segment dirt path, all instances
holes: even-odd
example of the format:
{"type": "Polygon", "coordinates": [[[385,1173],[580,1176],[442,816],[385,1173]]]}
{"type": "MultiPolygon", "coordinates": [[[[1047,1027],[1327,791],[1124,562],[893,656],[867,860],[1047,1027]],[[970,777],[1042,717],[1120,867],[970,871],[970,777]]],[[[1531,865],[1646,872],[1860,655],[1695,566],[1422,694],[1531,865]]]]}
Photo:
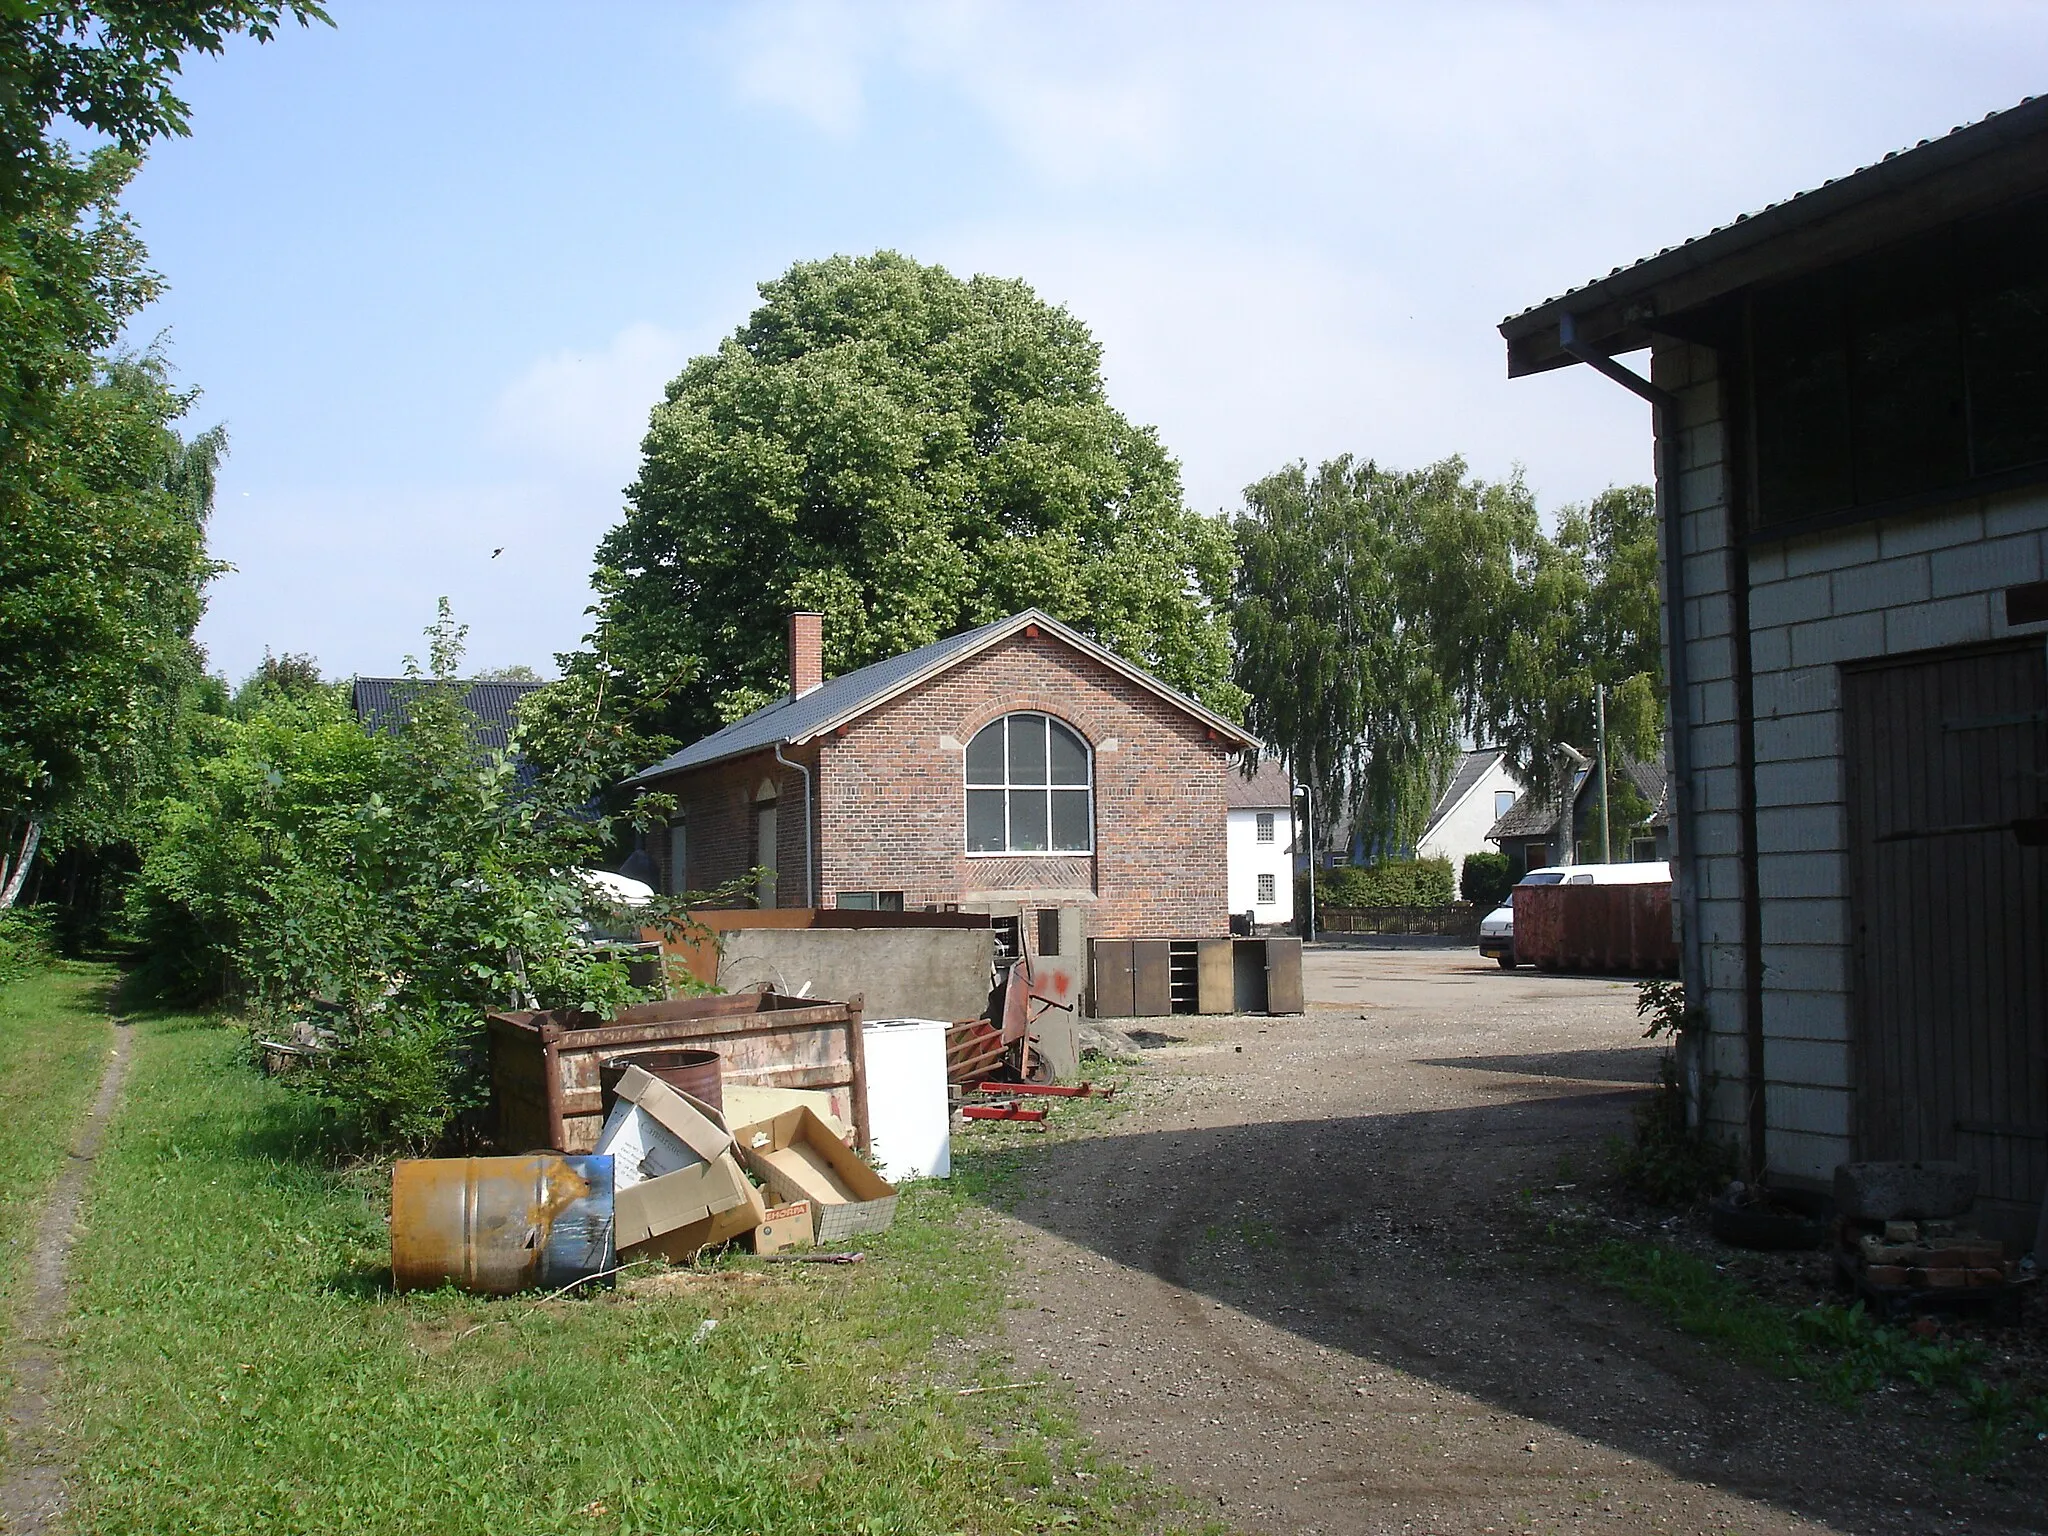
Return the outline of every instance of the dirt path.
{"type": "Polygon", "coordinates": [[[1295,1020],[1156,1020],[1183,1041],[1153,1052],[1132,1107],[1102,1139],[1048,1145],[1036,1156],[1012,1229],[1023,1262],[1009,1328],[1017,1357],[1073,1380],[1087,1426],[1111,1449],[1158,1470],[1227,1524],[1247,1531],[1353,1532],[2041,1530],[2040,1506],[2022,1490],[1949,1472],[1895,1414],[1840,1414],[1802,1389],[1733,1367],[1611,1295],[1520,1263],[1508,1237],[1518,1190],[1568,1185],[1594,1165],[1656,1068],[1625,983],[1502,973],[1465,951],[1325,952],[1311,956],[1311,995],[1332,1001],[1295,1020]]]}
{"type": "Polygon", "coordinates": [[[6,1365],[13,1386],[6,1405],[4,1461],[0,1461],[0,1529],[18,1536],[51,1530],[62,1510],[64,1462],[53,1444],[50,1391],[57,1367],[68,1264],[86,1184],[112,1114],[129,1061],[131,1028],[116,1019],[112,1047],[97,1093],[68,1158],[51,1189],[38,1225],[26,1285],[16,1309],[6,1365]]]}

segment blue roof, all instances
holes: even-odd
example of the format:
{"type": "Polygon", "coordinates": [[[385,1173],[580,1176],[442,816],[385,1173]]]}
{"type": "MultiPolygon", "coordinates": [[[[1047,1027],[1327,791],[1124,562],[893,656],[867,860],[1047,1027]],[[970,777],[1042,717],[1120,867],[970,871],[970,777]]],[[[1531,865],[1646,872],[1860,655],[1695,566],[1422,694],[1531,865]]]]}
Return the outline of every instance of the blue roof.
{"type": "Polygon", "coordinates": [[[643,783],[666,775],[805,740],[865,710],[924,677],[941,671],[1031,623],[1092,655],[1247,746],[1252,740],[1240,728],[1036,609],[1027,610],[836,677],[800,697],[787,696],[703,738],[627,780],[628,784],[643,783]]]}

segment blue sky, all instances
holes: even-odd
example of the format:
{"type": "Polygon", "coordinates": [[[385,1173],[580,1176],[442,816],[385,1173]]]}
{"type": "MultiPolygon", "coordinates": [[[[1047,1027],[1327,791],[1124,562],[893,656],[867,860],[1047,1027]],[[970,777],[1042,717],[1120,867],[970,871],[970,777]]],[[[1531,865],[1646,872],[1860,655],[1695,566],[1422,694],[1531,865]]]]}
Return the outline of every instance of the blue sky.
{"type": "Polygon", "coordinates": [[[192,425],[226,422],[232,441],[212,537],[223,575],[200,633],[216,668],[239,678],[269,649],[313,652],[331,675],[395,671],[445,593],[471,628],[471,662],[542,668],[583,633],[592,550],[620,514],[648,411],[668,376],[743,320],[758,284],[800,259],[889,247],[954,268],[1023,277],[1095,329],[1118,407],[1159,428],[1199,509],[1234,508],[1241,486],[1289,460],[1351,452],[1406,466],[1458,451],[1488,477],[1522,469],[1547,507],[1650,475],[1647,408],[1584,369],[1508,383],[1496,322],[1565,288],[2048,86],[2048,32],[2039,4],[1010,5],[964,4],[554,5],[336,2],[337,24],[188,66],[195,137],[158,147],[127,200],[171,290],[133,329],[204,393],[192,425]]]}

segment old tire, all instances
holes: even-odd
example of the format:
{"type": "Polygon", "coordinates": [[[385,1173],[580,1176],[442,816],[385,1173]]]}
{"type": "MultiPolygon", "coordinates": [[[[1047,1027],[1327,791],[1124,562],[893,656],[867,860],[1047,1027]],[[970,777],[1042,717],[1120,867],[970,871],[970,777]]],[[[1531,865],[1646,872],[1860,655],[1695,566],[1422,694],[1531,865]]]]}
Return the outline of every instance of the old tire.
{"type": "Polygon", "coordinates": [[[1510,954],[1504,954],[1496,957],[1498,965],[1505,970],[1513,970],[1517,963],[1514,957],[1510,954]]]}

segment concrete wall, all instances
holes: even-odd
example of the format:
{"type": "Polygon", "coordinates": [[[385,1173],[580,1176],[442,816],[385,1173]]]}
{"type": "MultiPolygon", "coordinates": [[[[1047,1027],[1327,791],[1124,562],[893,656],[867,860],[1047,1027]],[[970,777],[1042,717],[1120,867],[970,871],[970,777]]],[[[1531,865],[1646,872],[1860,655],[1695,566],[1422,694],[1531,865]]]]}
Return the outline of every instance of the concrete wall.
{"type": "Polygon", "coordinates": [[[1229,809],[1227,829],[1228,907],[1230,914],[1254,913],[1258,924],[1283,924],[1293,921],[1293,882],[1289,812],[1285,806],[1262,812],[1255,809],[1229,809]],[[1261,873],[1273,876],[1275,901],[1258,901],[1258,877],[1261,873]],[[1257,838],[1257,820],[1262,813],[1273,817],[1273,841],[1262,843],[1257,838]]]}
{"type": "Polygon", "coordinates": [[[1434,829],[1417,842],[1417,855],[1424,858],[1449,857],[1456,874],[1462,873],[1462,864],[1466,855],[1501,851],[1485,837],[1499,817],[1494,801],[1497,790],[1519,795],[1522,786],[1502,762],[1497,761],[1473,788],[1434,829]]]}
{"type": "MultiPolygon", "coordinates": [[[[1841,664],[2004,637],[2003,588],[2041,578],[2048,567],[2048,491],[1970,498],[1905,516],[1759,546],[1749,554],[1749,640],[1752,658],[1768,1152],[1773,1168],[1821,1179],[1852,1153],[1849,889],[1841,713],[1841,664]]],[[[1743,1130],[1743,926],[1733,579],[1741,554],[1731,547],[1730,465],[1716,353],[1674,341],[1654,350],[1653,377],[1682,400],[1682,471],[1677,497],[1687,590],[1685,621],[1693,733],[1693,841],[1708,1016],[1709,1121],[1718,1132],[1734,1138],[1743,1130]]]]}
{"type": "Polygon", "coordinates": [[[766,982],[776,991],[838,1001],[862,995],[864,1018],[934,1018],[950,1022],[983,1016],[987,1011],[994,947],[993,933],[984,929],[793,929],[752,928],[721,932],[718,982],[729,992],[766,982]]]}

